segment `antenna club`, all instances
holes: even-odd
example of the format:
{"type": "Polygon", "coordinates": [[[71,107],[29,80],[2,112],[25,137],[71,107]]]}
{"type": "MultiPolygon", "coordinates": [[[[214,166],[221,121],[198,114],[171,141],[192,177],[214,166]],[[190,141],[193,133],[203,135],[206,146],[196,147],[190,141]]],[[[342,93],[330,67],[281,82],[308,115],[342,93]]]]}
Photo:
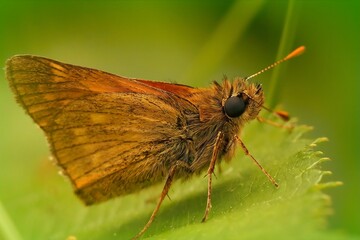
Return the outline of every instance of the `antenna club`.
{"type": "Polygon", "coordinates": [[[297,48],[292,52],[285,57],[284,60],[287,60],[294,57],[301,55],[303,52],[304,54],[305,48],[306,50],[305,46],[301,46],[297,48]]]}

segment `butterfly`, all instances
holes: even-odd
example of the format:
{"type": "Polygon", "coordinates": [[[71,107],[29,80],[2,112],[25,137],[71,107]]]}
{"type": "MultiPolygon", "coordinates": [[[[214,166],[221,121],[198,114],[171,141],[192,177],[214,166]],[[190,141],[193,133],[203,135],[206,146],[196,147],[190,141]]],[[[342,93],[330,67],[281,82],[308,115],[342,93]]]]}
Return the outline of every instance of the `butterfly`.
{"type": "MultiPolygon", "coordinates": [[[[249,152],[239,136],[246,123],[257,118],[264,104],[264,93],[260,84],[249,83],[249,79],[303,52],[305,48],[301,46],[281,60],[246,78],[237,78],[232,81],[225,79],[220,83],[214,82],[209,88],[196,88],[184,85],[117,76],[99,70],[62,63],[51,59],[29,55],[20,55],[10,58],[6,63],[6,76],[18,102],[44,132],[50,145],[52,154],[64,174],[70,179],[76,195],[87,205],[99,203],[115,197],[132,193],[164,181],[164,186],[156,206],[148,222],[135,238],[141,236],[152,223],[174,179],[185,178],[207,170],[208,184],[207,204],[202,221],[207,219],[211,206],[211,194],[212,176],[216,164],[223,160],[230,160],[238,144],[255,162],[268,177],[271,182],[277,187],[276,181],[261,166],[249,152]]],[[[277,113],[286,119],[286,113],[277,113]]]]}

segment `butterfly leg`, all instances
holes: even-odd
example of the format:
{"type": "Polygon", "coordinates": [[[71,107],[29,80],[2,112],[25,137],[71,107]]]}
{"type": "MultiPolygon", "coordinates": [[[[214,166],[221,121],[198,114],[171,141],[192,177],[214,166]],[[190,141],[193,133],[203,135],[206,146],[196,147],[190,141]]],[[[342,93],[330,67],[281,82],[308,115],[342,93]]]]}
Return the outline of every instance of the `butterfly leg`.
{"type": "Polygon", "coordinates": [[[250,157],[253,161],[260,169],[268,178],[271,183],[272,183],[277,189],[279,185],[278,184],[275,180],[262,166],[250,153],[249,151],[241,139],[236,135],[234,137],[240,144],[245,154],[246,155],[250,157]]]}
{"type": "Polygon", "coordinates": [[[213,149],[212,158],[207,172],[208,182],[208,186],[207,203],[204,215],[202,219],[202,222],[205,222],[207,218],[211,208],[212,207],[211,202],[212,181],[212,175],[213,175],[216,162],[216,161],[218,157],[219,148],[223,135],[221,131],[219,131],[213,149]]]}
{"type": "Polygon", "coordinates": [[[188,164],[182,161],[177,161],[170,169],[164,186],[161,194],[157,204],[150,218],[146,224],[143,228],[133,239],[133,240],[137,239],[146,232],[146,231],[150,226],[154,220],[157,214],[164,199],[167,195],[173,181],[174,177],[174,176],[179,169],[179,168],[183,168],[188,170],[190,169],[188,164]]]}

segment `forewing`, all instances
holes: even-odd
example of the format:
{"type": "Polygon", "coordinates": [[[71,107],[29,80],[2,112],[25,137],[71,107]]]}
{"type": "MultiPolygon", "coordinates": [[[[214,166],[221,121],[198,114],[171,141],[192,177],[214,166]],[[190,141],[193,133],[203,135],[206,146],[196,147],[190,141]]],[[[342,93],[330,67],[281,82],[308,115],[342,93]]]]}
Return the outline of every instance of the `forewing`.
{"type": "Polygon", "coordinates": [[[154,87],[157,89],[159,89],[163,90],[167,92],[170,92],[185,99],[190,99],[195,95],[201,92],[202,90],[200,89],[191,87],[186,85],[169,83],[161,82],[150,81],[148,80],[136,79],[136,81],[140,82],[146,85],[154,87]]]}
{"type": "Polygon", "coordinates": [[[162,179],[171,161],[177,161],[186,150],[186,142],[184,142],[183,129],[186,121],[183,115],[183,111],[196,113],[196,108],[187,101],[170,93],[138,81],[117,76],[96,70],[65,64],[45,58],[29,56],[17,56],[8,60],[6,68],[7,78],[20,103],[34,120],[45,132],[52,147],[52,151],[58,163],[63,169],[65,174],[69,176],[80,198],[88,204],[99,202],[120,195],[132,192],[162,179]]]}

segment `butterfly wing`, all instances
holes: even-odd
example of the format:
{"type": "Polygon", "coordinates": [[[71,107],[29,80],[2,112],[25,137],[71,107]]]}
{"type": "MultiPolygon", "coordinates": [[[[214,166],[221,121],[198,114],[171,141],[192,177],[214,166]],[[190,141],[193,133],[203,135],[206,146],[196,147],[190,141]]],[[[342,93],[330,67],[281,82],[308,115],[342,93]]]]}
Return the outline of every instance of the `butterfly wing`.
{"type": "Polygon", "coordinates": [[[138,81],[146,85],[150,86],[163,90],[167,92],[170,92],[185,99],[191,99],[193,96],[202,91],[201,89],[191,87],[186,85],[169,83],[161,82],[150,81],[148,80],[136,79],[136,81],[138,81]]]}
{"type": "Polygon", "coordinates": [[[186,124],[186,115],[197,115],[197,109],[188,101],[172,93],[137,80],[120,77],[97,70],[75,66],[40,57],[28,56],[17,56],[8,60],[6,70],[7,77],[19,103],[25,108],[28,113],[44,131],[52,148],[52,152],[65,174],[69,176],[77,194],[87,205],[103,201],[113,197],[129,193],[145,187],[162,180],[166,175],[169,166],[174,161],[186,159],[187,150],[186,134],[183,129],[186,124]]]}

